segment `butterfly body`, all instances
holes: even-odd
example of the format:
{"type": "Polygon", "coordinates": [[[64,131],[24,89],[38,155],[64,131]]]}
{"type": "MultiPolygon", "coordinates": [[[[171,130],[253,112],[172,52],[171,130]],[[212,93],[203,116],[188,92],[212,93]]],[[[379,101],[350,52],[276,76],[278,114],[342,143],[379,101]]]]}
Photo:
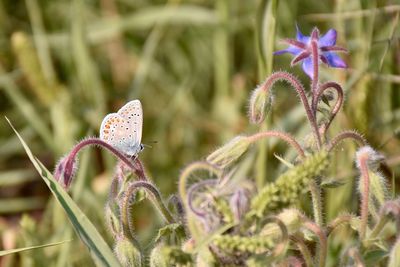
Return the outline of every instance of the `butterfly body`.
{"type": "Polygon", "coordinates": [[[143,113],[141,103],[139,100],[132,100],[126,104],[116,113],[110,113],[104,118],[100,128],[100,139],[101,139],[113,146],[122,152],[129,156],[136,156],[139,152],[143,150],[143,146],[141,142],[143,119],[143,113]]]}

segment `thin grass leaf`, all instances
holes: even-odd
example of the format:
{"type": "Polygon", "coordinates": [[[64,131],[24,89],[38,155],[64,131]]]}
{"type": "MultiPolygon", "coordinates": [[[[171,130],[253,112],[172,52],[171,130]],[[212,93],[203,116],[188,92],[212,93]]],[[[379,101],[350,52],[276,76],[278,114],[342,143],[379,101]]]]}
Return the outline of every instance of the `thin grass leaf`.
{"type": "Polygon", "coordinates": [[[23,184],[37,179],[36,174],[33,170],[27,169],[17,169],[15,170],[11,170],[0,172],[0,188],[6,186],[13,186],[23,184]]]}
{"type": "Polygon", "coordinates": [[[70,240],[66,240],[64,241],[63,241],[52,243],[41,245],[33,246],[22,248],[13,249],[0,251],[0,257],[12,254],[21,252],[26,251],[42,248],[54,246],[60,245],[72,241],[70,240]]]}
{"type": "Polygon", "coordinates": [[[53,141],[51,132],[44,121],[42,116],[39,113],[36,108],[21,92],[18,87],[15,83],[13,79],[7,75],[3,75],[6,74],[2,65],[0,65],[0,87],[2,87],[7,95],[10,99],[15,105],[32,127],[43,140],[49,148],[55,147],[53,141]]]}
{"type": "Polygon", "coordinates": [[[10,198],[0,199],[0,214],[26,212],[26,211],[42,209],[45,207],[46,202],[46,198],[42,197],[19,197],[17,198],[10,198]]]}
{"type": "MultiPolygon", "coordinates": [[[[96,44],[101,43],[124,32],[139,30],[148,30],[158,23],[172,25],[181,25],[207,27],[217,24],[218,20],[213,11],[209,9],[192,5],[182,5],[178,6],[155,6],[147,8],[144,8],[136,12],[123,17],[105,19],[103,20],[94,22],[88,26],[85,30],[87,33],[87,39],[89,43],[96,44]]],[[[49,41],[51,45],[58,46],[64,46],[68,44],[70,36],[67,33],[49,34],[49,41]]]]}
{"type": "Polygon", "coordinates": [[[57,182],[52,175],[32,153],[27,145],[19,134],[12,125],[10,121],[6,118],[8,122],[20,140],[28,156],[35,167],[54,196],[64,209],[76,232],[90,251],[93,259],[98,266],[121,266],[114,256],[113,253],[95,227],[67,193],[57,182]]]}

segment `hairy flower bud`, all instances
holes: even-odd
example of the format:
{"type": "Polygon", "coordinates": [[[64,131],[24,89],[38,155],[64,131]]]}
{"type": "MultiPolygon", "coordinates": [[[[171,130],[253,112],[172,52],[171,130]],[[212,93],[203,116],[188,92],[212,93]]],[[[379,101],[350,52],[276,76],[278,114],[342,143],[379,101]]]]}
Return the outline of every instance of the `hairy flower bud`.
{"type": "Polygon", "coordinates": [[[153,248],[150,254],[150,260],[149,258],[150,263],[150,267],[169,267],[168,260],[162,252],[162,250],[164,246],[162,243],[160,243],[153,248]]]}
{"type": "Polygon", "coordinates": [[[255,124],[260,124],[268,114],[270,110],[272,105],[273,99],[271,92],[271,90],[267,90],[262,86],[258,86],[253,92],[250,99],[250,104],[249,111],[250,121],[255,124]]]}
{"type": "Polygon", "coordinates": [[[356,154],[357,162],[356,161],[358,169],[360,169],[360,159],[361,161],[364,156],[366,158],[367,162],[368,168],[373,171],[376,171],[379,166],[379,165],[384,159],[383,155],[380,154],[369,146],[364,146],[359,149],[356,154]]]}
{"type": "Polygon", "coordinates": [[[67,190],[69,189],[70,185],[75,174],[77,169],[77,162],[75,158],[67,156],[68,157],[63,157],[58,163],[55,168],[54,174],[53,174],[55,179],[67,190]]]}
{"type": "Polygon", "coordinates": [[[400,239],[398,236],[397,240],[393,246],[390,253],[388,265],[386,266],[390,267],[394,267],[398,266],[398,265],[400,261],[400,239]]]}
{"type": "Polygon", "coordinates": [[[117,238],[116,243],[114,250],[115,253],[122,266],[127,267],[141,267],[142,265],[142,261],[141,257],[142,257],[140,250],[129,240],[125,237],[122,236],[117,238]]]}
{"type": "Polygon", "coordinates": [[[220,168],[224,168],[228,166],[239,158],[248,148],[251,143],[249,139],[245,136],[237,136],[220,148],[215,151],[207,157],[207,161],[212,164],[220,168]]]}
{"type": "Polygon", "coordinates": [[[179,248],[174,246],[167,246],[162,244],[158,244],[152,251],[150,257],[150,266],[153,267],[179,266],[192,266],[193,260],[190,254],[183,251],[179,248]]]}

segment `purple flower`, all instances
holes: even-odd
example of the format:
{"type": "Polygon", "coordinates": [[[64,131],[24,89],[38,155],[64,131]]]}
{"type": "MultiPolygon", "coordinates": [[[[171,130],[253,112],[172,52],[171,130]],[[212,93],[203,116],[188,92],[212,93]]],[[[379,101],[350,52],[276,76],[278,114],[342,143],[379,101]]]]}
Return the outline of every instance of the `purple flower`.
{"type": "Polygon", "coordinates": [[[337,31],[331,28],[326,34],[321,37],[319,35],[319,30],[316,28],[314,28],[310,36],[304,36],[296,25],[297,32],[296,39],[288,39],[282,40],[290,46],[286,49],[274,52],[274,55],[279,55],[285,53],[289,53],[295,56],[291,63],[292,66],[302,61],[302,67],[304,71],[311,78],[313,78],[313,71],[312,48],[312,41],[316,41],[318,49],[319,60],[331,67],[338,68],[346,68],[347,66],[345,62],[338,56],[336,52],[347,52],[347,50],[343,48],[336,45],[337,31]]]}

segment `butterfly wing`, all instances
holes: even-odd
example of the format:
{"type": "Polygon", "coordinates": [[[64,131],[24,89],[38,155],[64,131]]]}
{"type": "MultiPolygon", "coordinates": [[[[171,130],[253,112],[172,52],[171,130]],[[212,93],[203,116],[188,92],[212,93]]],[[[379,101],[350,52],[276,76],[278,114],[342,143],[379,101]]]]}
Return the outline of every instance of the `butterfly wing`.
{"type": "Polygon", "coordinates": [[[138,151],[140,150],[142,134],[143,118],[143,114],[141,102],[138,100],[134,100],[129,102],[121,108],[117,113],[125,120],[128,127],[130,129],[129,136],[130,145],[133,147],[138,149],[138,151]]]}
{"type": "Polygon", "coordinates": [[[103,121],[100,128],[100,138],[124,153],[131,156],[136,155],[141,149],[141,141],[143,118],[142,106],[139,100],[132,100],[125,105],[116,113],[107,114],[103,121]]]}
{"type": "Polygon", "coordinates": [[[100,129],[100,138],[108,143],[113,146],[119,148],[120,146],[119,130],[118,126],[122,123],[122,118],[116,113],[111,113],[106,116],[103,120],[100,129]]]}

